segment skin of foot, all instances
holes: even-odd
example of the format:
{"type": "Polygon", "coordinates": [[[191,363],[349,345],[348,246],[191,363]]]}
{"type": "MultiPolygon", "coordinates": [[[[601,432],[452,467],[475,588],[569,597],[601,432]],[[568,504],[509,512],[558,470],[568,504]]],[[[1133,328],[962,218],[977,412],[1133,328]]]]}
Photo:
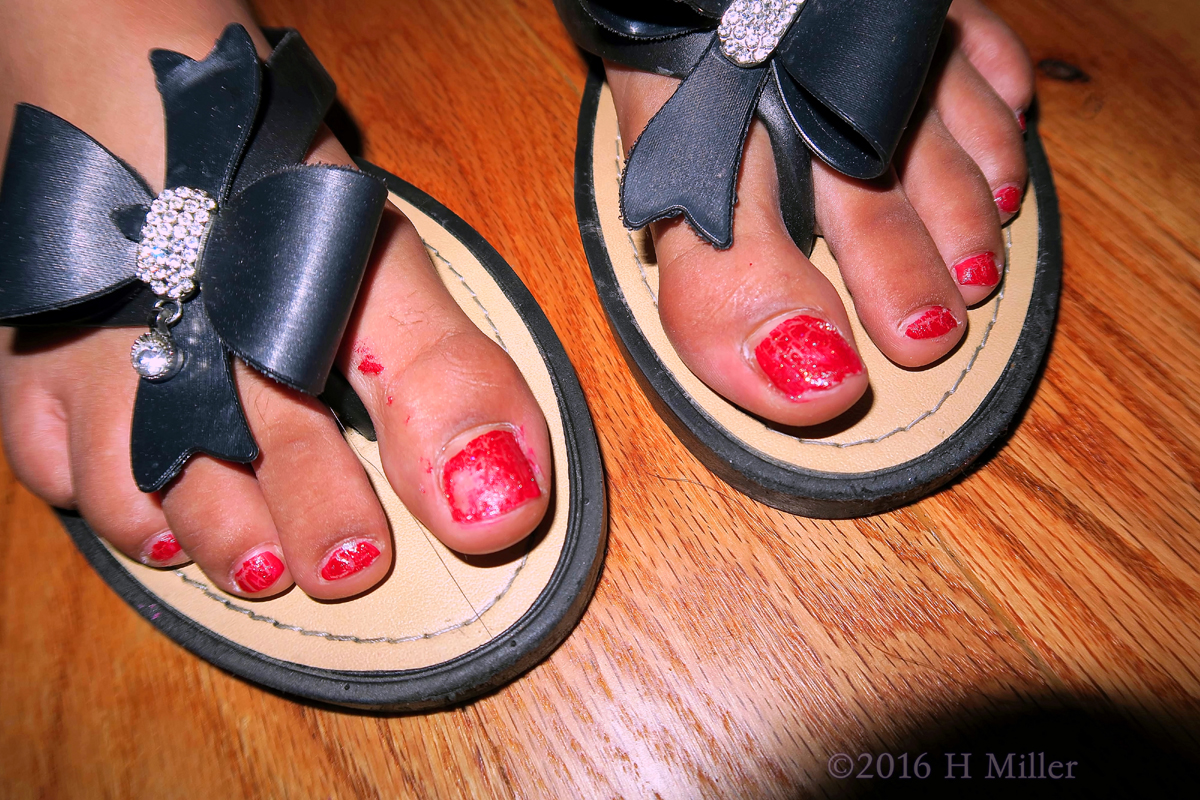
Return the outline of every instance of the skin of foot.
{"type": "MultiPolygon", "coordinates": [[[[152,566],[167,567],[193,560],[224,591],[247,597],[269,597],[295,584],[314,598],[334,599],[367,591],[387,574],[393,556],[386,518],[365,474],[328,409],[315,400],[284,388],[236,361],[236,387],[261,456],[251,465],[235,465],[198,455],[162,493],[142,494],[132,478],[129,450],[131,417],[137,380],[128,353],[141,329],[20,331],[0,327],[0,416],[7,459],[20,481],[55,507],[78,509],[100,535],[125,554],[152,566]]],[[[546,513],[552,466],[547,425],[527,385],[508,356],[467,319],[440,283],[413,225],[389,206],[337,362],[370,413],[378,434],[385,474],[406,506],[443,542],[462,553],[483,553],[501,550],[527,536],[546,513]]],[[[36,104],[70,121],[139,171],[158,192],[165,169],[164,115],[147,54],[154,48],[172,49],[201,60],[228,24],[242,23],[255,39],[261,58],[271,51],[247,9],[236,0],[104,0],[9,0],[0,7],[0,127],[6,150],[15,102],[36,104]]],[[[308,155],[310,163],[349,164],[348,155],[326,130],[308,155]]]]}
{"type": "MultiPolygon", "coordinates": [[[[834,254],[862,325],[877,348],[904,368],[928,365],[951,351],[965,333],[966,310],[991,296],[1005,268],[1001,226],[1018,210],[1027,177],[1023,141],[1024,116],[1033,98],[1032,64],[1017,35],[977,0],[953,1],[939,53],[891,170],[879,179],[865,182],[848,178],[813,159],[818,228],[834,254]]],[[[678,217],[651,225],[660,271],[659,313],[671,342],[688,367],[716,392],[752,412],[787,425],[810,425],[830,420],[853,405],[868,387],[869,376],[858,357],[846,310],[833,286],[798,249],[787,234],[779,209],[777,169],[765,126],[755,120],[745,143],[733,219],[733,245],[727,250],[714,249],[678,217]]],[[[623,140],[630,148],[653,115],[671,96],[680,81],[608,62],[606,66],[623,140]]]]}

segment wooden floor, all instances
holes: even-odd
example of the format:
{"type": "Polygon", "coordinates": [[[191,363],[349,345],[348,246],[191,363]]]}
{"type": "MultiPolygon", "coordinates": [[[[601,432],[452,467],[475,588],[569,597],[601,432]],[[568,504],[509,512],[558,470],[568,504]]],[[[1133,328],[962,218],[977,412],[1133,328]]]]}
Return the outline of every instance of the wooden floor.
{"type": "Polygon", "coordinates": [[[1149,786],[1176,776],[1200,754],[1200,6],[1185,0],[996,0],[993,6],[1026,40],[1036,62],[1057,58],[1082,72],[1046,65],[1037,73],[1042,133],[1057,180],[1064,234],[1064,287],[1058,331],[1037,393],[1007,446],[954,486],[907,509],[866,520],[831,522],[791,517],[741,497],[706,472],[654,414],[620,356],[589,279],[575,220],[572,185],[576,116],[587,69],[545,0],[263,0],[261,21],[298,27],[335,78],[368,158],[410,179],[468,219],[508,259],[542,304],[576,365],[598,428],[610,489],[610,548],[600,586],[581,624],[559,651],[515,684],[463,708],[428,715],[383,717],[306,706],[253,687],[195,659],[130,610],[85,564],[47,507],[0,472],[0,795],[144,797],[553,797],[830,796],[944,792],[1066,795],[1084,783],[987,780],[987,753],[1065,762],[1091,787],[1149,786]],[[885,753],[932,765],[929,779],[884,779],[885,753]],[[947,754],[967,753],[970,782],[946,780],[947,754]],[[871,755],[874,778],[836,778],[848,754],[858,775],[871,755]]]}

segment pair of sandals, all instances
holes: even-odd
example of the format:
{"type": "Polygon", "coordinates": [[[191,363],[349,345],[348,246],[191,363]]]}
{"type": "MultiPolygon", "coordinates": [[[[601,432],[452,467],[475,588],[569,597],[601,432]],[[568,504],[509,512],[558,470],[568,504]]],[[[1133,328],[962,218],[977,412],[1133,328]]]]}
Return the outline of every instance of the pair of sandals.
{"type": "MultiPolygon", "coordinates": [[[[294,389],[322,396],[343,424],[389,519],[395,550],[394,570],[372,592],[343,602],[319,602],[298,591],[255,602],[222,593],[194,565],[159,571],[131,561],[100,540],[79,516],[59,511],[64,525],[97,571],[141,614],[190,651],[243,678],[306,699],[367,708],[415,710],[459,703],[510,681],[557,647],[581,616],[600,572],[605,544],[605,502],[600,455],[583,394],[559,340],[534,300],[499,254],[462,220],[417,188],[367,163],[355,170],[299,165],[335,95],[332,82],[295,31],[268,31],[273,54],[261,63],[245,30],[234,24],[202,62],[165,50],[151,54],[167,120],[167,189],[155,197],[142,178],[83,132],[43,109],[18,107],[0,195],[0,322],[19,325],[151,325],[130,354],[140,378],[130,447],[135,478],[145,492],[164,487],[196,451],[244,463],[258,455],[233,389],[230,354],[294,389]],[[535,534],[510,551],[485,557],[456,555],[410,516],[385,479],[371,421],[343,378],[330,372],[386,201],[398,207],[416,226],[445,285],[471,319],[512,356],[544,411],[555,457],[553,503],[535,534]]],[[[590,77],[579,120],[575,197],[584,245],[605,311],[648,395],[688,447],[716,474],[750,496],[795,513],[835,518],[877,513],[925,495],[960,473],[1010,426],[1036,377],[1054,323],[1061,263],[1054,187],[1033,126],[1026,137],[1033,191],[1005,234],[1008,251],[1002,286],[988,302],[969,311],[969,332],[956,350],[929,368],[902,370],[867,343],[861,355],[872,376],[874,397],[816,432],[780,428],[729,404],[691,374],[668,342],[657,313],[657,270],[646,224],[681,212],[715,246],[728,246],[741,144],[755,115],[766,122],[781,171],[781,208],[791,236],[850,301],[828,249],[814,237],[810,152],[852,177],[871,178],[886,170],[923,85],[949,1],[908,2],[897,16],[887,0],[697,0],[666,4],[648,17],[599,0],[555,0],[575,42],[593,54],[685,79],[624,161],[612,100],[598,70],[590,77]]]]}

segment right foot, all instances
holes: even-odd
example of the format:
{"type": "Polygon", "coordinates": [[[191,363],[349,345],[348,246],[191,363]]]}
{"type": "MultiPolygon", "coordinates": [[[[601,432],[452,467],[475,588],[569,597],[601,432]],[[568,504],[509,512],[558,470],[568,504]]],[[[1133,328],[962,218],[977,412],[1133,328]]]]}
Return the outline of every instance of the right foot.
{"type": "MultiPolygon", "coordinates": [[[[949,352],[963,336],[967,309],[991,295],[1004,269],[1001,224],[1014,214],[1027,176],[1020,119],[1032,98],[1032,67],[1023,46],[1011,30],[976,0],[955,0],[945,29],[956,39],[939,72],[933,72],[891,171],[878,181],[853,181],[813,159],[818,228],[835,256],[865,331],[888,358],[905,367],[926,366],[949,352]]],[[[697,376],[721,395],[754,413],[788,425],[811,425],[830,420],[853,405],[868,387],[868,376],[858,357],[847,314],[834,287],[798,249],[784,227],[779,208],[776,166],[766,129],[756,120],[745,143],[734,214],[732,248],[716,251],[679,217],[651,225],[660,271],[659,309],[664,328],[680,357],[697,376]]],[[[606,63],[624,143],[628,148],[676,88],[677,80],[606,63]]]]}
{"type": "MultiPolygon", "coordinates": [[[[98,533],[127,556],[160,568],[194,560],[221,590],[249,597],[269,597],[295,584],[312,596],[331,600],[368,590],[388,573],[392,545],[386,519],[362,467],[327,409],[314,399],[285,389],[239,362],[234,365],[237,389],[261,455],[252,465],[235,465],[198,455],[160,495],[139,492],[130,469],[130,424],[137,378],[129,364],[129,347],[141,330],[121,328],[45,334],[0,329],[0,402],[7,459],[21,482],[54,506],[78,509],[98,533]]],[[[539,407],[511,359],[468,320],[443,287],[412,224],[396,211],[387,211],[337,363],[372,415],[387,477],[406,506],[449,547],[469,554],[497,551],[525,537],[546,513],[551,475],[550,439],[539,407]]],[[[168,14],[153,0],[86,3],[76,0],[11,0],[0,8],[0,130],[8,134],[15,102],[32,102],[78,126],[157,185],[165,172],[163,114],[148,58],[151,48],[174,49],[200,60],[229,23],[241,23],[255,37],[261,56],[270,52],[247,9],[235,0],[172,5],[168,14]]],[[[325,131],[313,149],[309,161],[349,164],[345,150],[325,131]]]]}

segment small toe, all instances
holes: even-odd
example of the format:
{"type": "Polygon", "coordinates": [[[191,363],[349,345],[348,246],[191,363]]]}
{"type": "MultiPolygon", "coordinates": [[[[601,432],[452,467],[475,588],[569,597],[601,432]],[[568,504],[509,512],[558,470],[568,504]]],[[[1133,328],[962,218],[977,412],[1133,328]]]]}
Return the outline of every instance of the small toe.
{"type": "Polygon", "coordinates": [[[890,359],[908,368],[926,365],[946,354],[961,338],[965,330],[966,306],[945,262],[916,210],[912,207],[894,171],[875,181],[866,182],[851,179],[820,163],[813,163],[818,223],[835,257],[860,320],[877,347],[890,359]]]}
{"type": "MultiPolygon", "coordinates": [[[[250,428],[260,447],[260,456],[254,464],[254,474],[278,536],[278,542],[292,580],[310,596],[328,600],[363,593],[384,578],[391,564],[391,540],[386,518],[361,463],[347,444],[334,417],[320,401],[286,389],[239,363],[236,370],[238,387],[250,428]]],[[[245,558],[252,558],[260,549],[274,546],[266,539],[256,542],[246,541],[245,558]]]]}
{"type": "Polygon", "coordinates": [[[974,161],[961,147],[945,127],[936,111],[928,109],[897,159],[897,167],[907,199],[917,213],[946,264],[967,305],[974,305],[989,296],[998,284],[1003,270],[1005,254],[998,211],[986,179],[974,161]]]}
{"type": "Polygon", "coordinates": [[[1027,176],[1027,165],[1024,152],[1023,134],[1017,121],[1005,103],[959,51],[950,55],[933,96],[933,105],[948,131],[977,165],[987,182],[1002,220],[1007,221],[1018,211],[1027,176]]]}
{"type": "Polygon", "coordinates": [[[202,455],[194,457],[164,493],[163,506],[172,531],[180,545],[218,588],[228,593],[257,598],[278,594],[292,585],[292,579],[283,556],[275,524],[252,471],[248,466],[223,462],[202,455]]]}

